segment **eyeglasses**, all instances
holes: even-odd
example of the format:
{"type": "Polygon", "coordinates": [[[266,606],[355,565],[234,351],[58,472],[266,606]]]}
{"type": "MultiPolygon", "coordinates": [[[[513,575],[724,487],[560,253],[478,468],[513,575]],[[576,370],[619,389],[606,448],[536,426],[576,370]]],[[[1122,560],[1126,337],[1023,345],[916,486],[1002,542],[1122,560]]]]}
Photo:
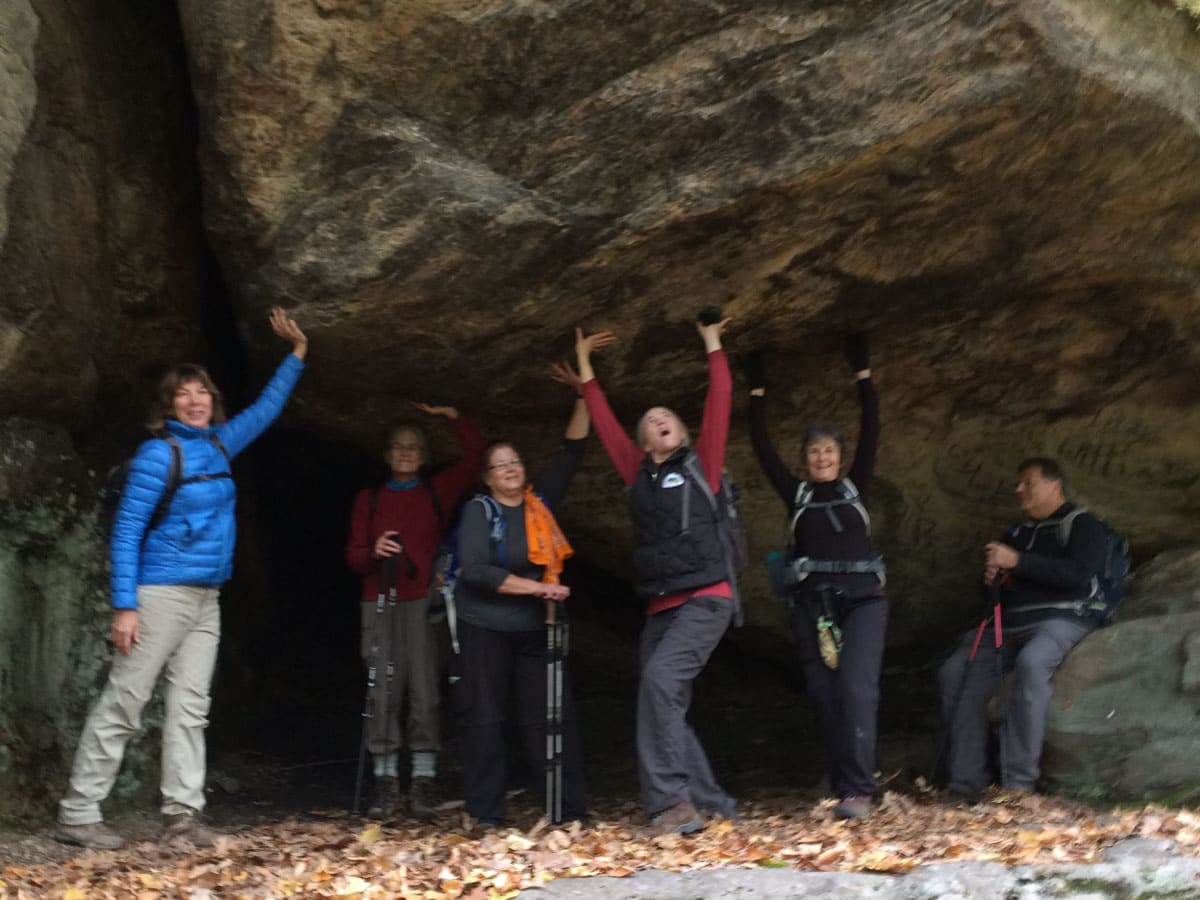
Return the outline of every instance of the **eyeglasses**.
{"type": "Polygon", "coordinates": [[[512,467],[519,467],[523,465],[522,460],[518,458],[513,458],[515,459],[495,463],[488,466],[488,471],[512,467]]]}

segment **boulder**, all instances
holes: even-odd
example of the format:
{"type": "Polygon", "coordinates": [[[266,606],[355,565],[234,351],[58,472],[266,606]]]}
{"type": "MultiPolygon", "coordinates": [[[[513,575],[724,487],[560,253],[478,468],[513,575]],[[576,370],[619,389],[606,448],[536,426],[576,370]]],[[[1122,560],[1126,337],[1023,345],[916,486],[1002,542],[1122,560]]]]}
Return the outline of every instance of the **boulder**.
{"type": "Polygon", "coordinates": [[[1129,800],[1154,799],[1180,803],[1200,799],[1200,773],[1196,765],[1196,750],[1200,745],[1200,720],[1195,713],[1200,701],[1200,549],[1165,554],[1142,567],[1115,623],[1088,636],[1069,655],[1054,677],[1054,691],[1043,757],[1043,776],[1053,789],[1086,797],[1129,800]]]}

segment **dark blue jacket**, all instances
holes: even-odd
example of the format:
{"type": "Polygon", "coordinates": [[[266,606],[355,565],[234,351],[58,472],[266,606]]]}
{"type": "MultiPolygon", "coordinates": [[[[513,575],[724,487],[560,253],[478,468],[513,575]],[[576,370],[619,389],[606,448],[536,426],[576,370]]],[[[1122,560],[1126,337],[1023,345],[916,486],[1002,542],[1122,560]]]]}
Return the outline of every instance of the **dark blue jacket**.
{"type": "MultiPolygon", "coordinates": [[[[180,485],[160,524],[147,535],[145,530],[166,487],[172,451],[164,439],[145,440],[134,455],[117,510],[110,544],[112,605],[116,610],[137,608],[136,587],[151,584],[219,586],[230,578],[236,534],[235,517],[236,487],[229,477],[180,485]]],[[[182,444],[182,478],[230,471],[227,459],[207,435],[216,434],[232,459],[278,418],[305,365],[290,352],[256,402],[230,421],[202,430],[168,419],[165,426],[182,444]]]]}
{"type": "Polygon", "coordinates": [[[1039,521],[1027,521],[1008,530],[1002,540],[1020,553],[1018,564],[1001,583],[1000,597],[1004,613],[1020,623],[1052,617],[1069,617],[1078,614],[1070,610],[1047,608],[1049,604],[1062,604],[1087,599],[1093,587],[1093,580],[1103,568],[1106,549],[1104,530],[1099,520],[1090,513],[1084,512],[1075,519],[1066,545],[1061,538],[1061,522],[1076,506],[1067,501],[1049,517],[1039,521]]]}

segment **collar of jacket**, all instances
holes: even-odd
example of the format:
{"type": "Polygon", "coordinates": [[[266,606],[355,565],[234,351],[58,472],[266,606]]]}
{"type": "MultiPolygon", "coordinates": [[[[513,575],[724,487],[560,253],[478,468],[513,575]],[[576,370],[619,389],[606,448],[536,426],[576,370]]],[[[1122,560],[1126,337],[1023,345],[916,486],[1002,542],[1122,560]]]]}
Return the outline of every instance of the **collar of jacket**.
{"type": "Polygon", "coordinates": [[[165,429],[174,435],[178,437],[186,439],[193,438],[209,438],[214,432],[214,427],[210,425],[204,428],[197,428],[184,424],[173,418],[169,418],[165,420],[165,429]]]}
{"type": "Polygon", "coordinates": [[[656,463],[648,452],[644,457],[641,465],[648,470],[653,478],[664,466],[682,461],[692,448],[686,444],[681,446],[668,457],[660,463],[656,463]]]}
{"type": "Polygon", "coordinates": [[[1027,527],[1034,527],[1046,522],[1050,522],[1062,519],[1072,511],[1075,507],[1073,501],[1067,500],[1050,515],[1041,519],[1030,519],[1022,524],[1027,527]]]}

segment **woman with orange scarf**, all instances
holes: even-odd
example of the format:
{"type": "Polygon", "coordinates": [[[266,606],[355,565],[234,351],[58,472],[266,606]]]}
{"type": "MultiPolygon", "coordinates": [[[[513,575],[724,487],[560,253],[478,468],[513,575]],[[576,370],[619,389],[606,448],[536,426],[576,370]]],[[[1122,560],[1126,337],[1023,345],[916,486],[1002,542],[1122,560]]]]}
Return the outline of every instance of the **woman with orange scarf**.
{"type": "MultiPolygon", "coordinates": [[[[561,604],[569,595],[569,588],[558,583],[564,560],[573,553],[555,518],[580,460],[590,421],[585,403],[578,399],[559,450],[536,479],[527,479],[525,464],[511,442],[496,442],[484,450],[481,477],[487,491],[465,505],[459,532],[460,577],[455,591],[462,674],[456,688],[463,718],[462,750],[466,812],[485,827],[503,825],[508,777],[504,727],[510,696],[515,699],[516,729],[532,773],[541,773],[545,757],[546,697],[546,625],[548,604],[561,604]]],[[[565,820],[586,818],[580,739],[569,684],[563,679],[563,771],[562,812],[565,820]]],[[[554,370],[555,379],[570,385],[582,396],[582,385],[571,367],[559,363],[554,370]]]]}

